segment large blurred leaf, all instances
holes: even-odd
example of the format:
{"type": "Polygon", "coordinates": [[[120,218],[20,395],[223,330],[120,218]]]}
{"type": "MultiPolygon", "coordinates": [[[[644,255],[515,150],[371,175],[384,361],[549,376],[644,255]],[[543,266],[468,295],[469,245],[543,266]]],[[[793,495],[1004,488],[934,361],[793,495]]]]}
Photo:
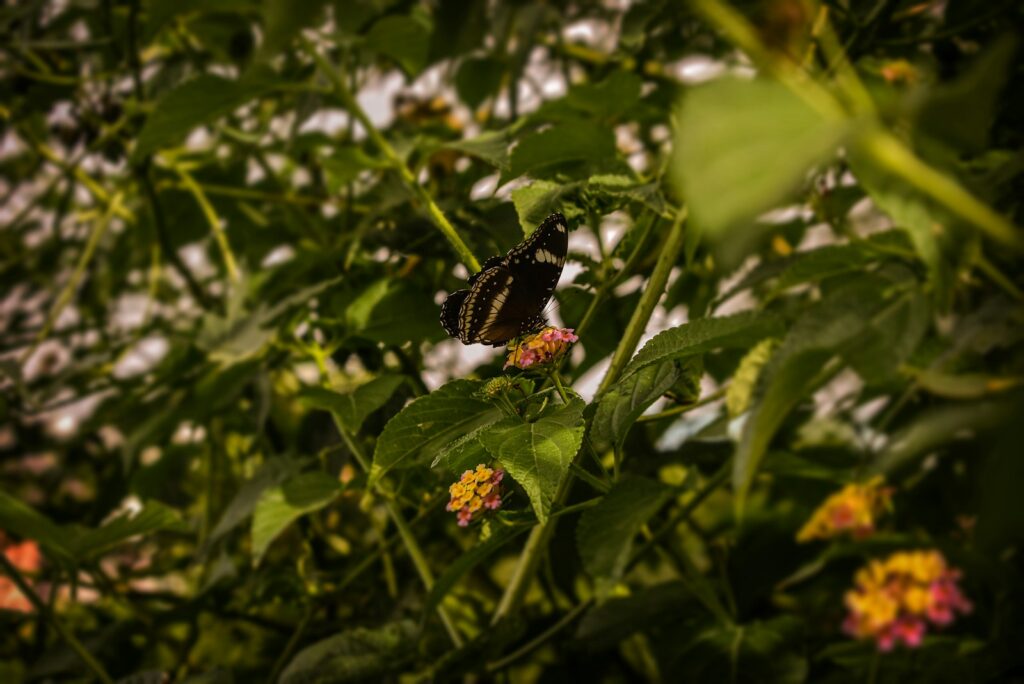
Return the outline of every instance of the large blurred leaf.
{"type": "Polygon", "coordinates": [[[654,402],[673,386],[683,373],[683,369],[677,361],[671,359],[663,362],[649,365],[630,375],[607,391],[599,400],[591,432],[591,436],[596,445],[610,444],[615,447],[619,447],[637,418],[654,402]]]}
{"type": "Polygon", "coordinates": [[[639,477],[626,477],[618,482],[595,507],[586,510],[581,517],[577,530],[577,545],[585,570],[595,579],[597,596],[605,596],[620,580],[628,562],[634,539],[644,524],[671,498],[672,490],[661,482],[639,477]]]}
{"type": "Polygon", "coordinates": [[[418,12],[413,12],[411,16],[393,15],[382,18],[372,26],[366,37],[366,45],[374,50],[395,60],[408,75],[413,76],[419,73],[426,65],[432,28],[427,18],[418,12]]]}
{"type": "Polygon", "coordinates": [[[358,433],[366,417],[384,405],[405,380],[403,375],[385,375],[373,379],[347,393],[341,393],[321,387],[313,386],[304,387],[300,392],[300,398],[303,403],[311,407],[331,412],[349,432],[358,433]]]}
{"type": "Polygon", "coordinates": [[[543,523],[550,512],[554,498],[573,460],[581,445],[585,428],[582,413],[585,403],[574,396],[568,405],[558,407],[532,423],[524,423],[515,418],[506,419],[483,431],[479,438],[488,451],[526,491],[538,519],[543,523]]]}
{"type": "Polygon", "coordinates": [[[475,137],[446,143],[445,148],[457,150],[476,157],[504,171],[509,168],[509,141],[507,133],[503,131],[487,131],[475,137]]]}
{"type": "Polygon", "coordinates": [[[303,515],[320,509],[329,504],[338,494],[340,490],[339,481],[322,472],[310,472],[298,476],[281,485],[263,491],[255,508],[252,525],[252,553],[254,562],[258,563],[273,540],[296,519],[303,515]]]}
{"type": "Polygon", "coordinates": [[[935,86],[922,103],[917,116],[917,132],[925,134],[933,140],[967,154],[980,154],[988,146],[992,127],[997,114],[998,98],[1012,72],[1013,59],[1019,48],[1018,36],[1007,32],[975,59],[974,63],[953,81],[935,86]]]}
{"type": "Polygon", "coordinates": [[[500,88],[502,76],[505,72],[505,67],[502,62],[492,57],[476,57],[465,59],[461,64],[455,76],[455,86],[460,99],[471,109],[476,109],[489,97],[497,93],[500,88]]]}
{"type": "Polygon", "coordinates": [[[288,47],[291,41],[303,28],[320,23],[327,0],[305,0],[300,11],[296,11],[296,5],[289,0],[263,0],[264,37],[260,49],[260,56],[266,58],[272,57],[288,47]]]}
{"type": "Polygon", "coordinates": [[[726,79],[696,88],[684,97],[676,123],[674,143],[673,171],[694,223],[713,234],[741,225],[763,212],[784,202],[788,194],[797,187],[810,167],[834,151],[849,130],[848,124],[836,115],[825,117],[782,85],[773,81],[726,79]]]}
{"type": "Polygon", "coordinates": [[[938,406],[922,413],[909,424],[891,436],[886,446],[870,466],[870,472],[888,475],[908,470],[920,460],[942,446],[950,443],[959,436],[971,435],[1003,425],[1005,421],[1019,411],[1020,402],[1021,396],[1018,392],[1014,400],[999,401],[995,400],[938,406]]]}
{"type": "Polygon", "coordinates": [[[690,617],[695,611],[691,610],[693,602],[691,593],[684,583],[674,581],[641,588],[627,596],[610,598],[587,612],[580,622],[574,638],[585,650],[597,652],[608,648],[636,632],[655,628],[690,617]]]}
{"type": "Polygon", "coordinates": [[[664,331],[658,334],[641,348],[623,371],[623,379],[647,366],[670,359],[680,359],[723,348],[746,348],[766,337],[779,335],[782,331],[782,321],[771,313],[746,312],[727,317],[698,319],[664,331]]]}
{"type": "Polygon", "coordinates": [[[376,444],[370,476],[371,483],[375,482],[392,468],[413,466],[436,455],[442,448],[462,436],[480,427],[498,421],[503,414],[492,404],[476,396],[481,383],[468,380],[455,380],[427,395],[414,400],[387,423],[376,444]]]}
{"type": "Polygon", "coordinates": [[[574,85],[566,96],[566,102],[573,107],[586,112],[599,119],[603,119],[621,116],[638,102],[641,94],[642,80],[637,74],[627,71],[616,71],[599,83],[582,83],[574,85]]]}
{"type": "Polygon", "coordinates": [[[410,340],[437,339],[443,335],[443,329],[438,321],[438,309],[429,293],[400,280],[382,278],[371,285],[350,303],[345,312],[345,320],[351,331],[363,337],[390,345],[398,345],[410,340]]]}
{"type": "Polygon", "coordinates": [[[249,101],[271,91],[279,85],[278,79],[269,71],[262,69],[251,69],[241,79],[235,80],[204,74],[184,83],[161,97],[155,104],[140,133],[132,154],[137,160],[162,149],[180,144],[193,128],[202,124],[213,124],[217,119],[249,101]]]}
{"type": "Polygon", "coordinates": [[[336,684],[344,682],[369,681],[383,681],[387,674],[397,671],[417,654],[415,642],[417,631],[415,624],[409,620],[387,624],[378,628],[353,628],[319,641],[297,653],[284,670],[279,679],[280,684],[336,684]]]}

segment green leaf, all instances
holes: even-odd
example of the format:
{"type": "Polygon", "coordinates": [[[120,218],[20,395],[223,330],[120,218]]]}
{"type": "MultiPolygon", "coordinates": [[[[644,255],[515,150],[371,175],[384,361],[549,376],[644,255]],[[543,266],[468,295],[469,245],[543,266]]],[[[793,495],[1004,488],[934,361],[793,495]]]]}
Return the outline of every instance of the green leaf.
{"type": "Polygon", "coordinates": [[[482,383],[468,380],[455,380],[427,395],[414,400],[388,422],[378,439],[369,476],[371,486],[393,468],[413,466],[436,455],[451,442],[481,427],[495,422],[501,418],[501,411],[489,402],[474,396],[482,383]]]}
{"type": "Polygon", "coordinates": [[[859,180],[875,204],[893,220],[895,227],[906,232],[922,262],[927,266],[930,278],[935,288],[937,301],[943,304],[951,297],[954,276],[952,263],[942,254],[952,240],[952,221],[944,211],[940,210],[905,183],[888,175],[876,172],[867,161],[863,161],[855,154],[851,154],[850,161],[859,180]]]}
{"type": "Polygon", "coordinates": [[[476,545],[464,553],[451,563],[437,579],[425,601],[424,614],[430,614],[465,574],[490,557],[522,533],[530,529],[530,525],[510,526],[491,522],[492,530],[490,536],[484,541],[476,545]]]}
{"type": "Polygon", "coordinates": [[[629,430],[640,415],[655,401],[671,388],[682,375],[682,369],[677,361],[671,360],[647,366],[616,384],[601,397],[598,403],[591,432],[591,436],[596,446],[609,444],[616,448],[620,447],[629,430]]]}
{"type": "Polygon", "coordinates": [[[409,16],[395,15],[387,16],[373,24],[366,37],[366,45],[373,50],[395,60],[407,75],[414,76],[420,73],[426,65],[430,41],[431,29],[430,23],[420,13],[416,12],[409,16]]]}
{"type": "Polygon", "coordinates": [[[583,211],[572,200],[580,187],[578,183],[559,183],[548,181],[535,181],[531,184],[512,190],[511,197],[525,235],[529,235],[547,216],[556,211],[560,212],[570,221],[583,215],[583,211]]]}
{"type": "Polygon", "coordinates": [[[259,49],[258,57],[264,59],[272,57],[289,47],[292,40],[303,28],[320,24],[326,0],[308,0],[302,4],[302,11],[297,11],[292,0],[263,0],[264,37],[259,49]]]}
{"type": "Polygon", "coordinates": [[[767,296],[768,299],[773,299],[788,289],[802,284],[818,282],[830,277],[857,271],[878,258],[868,250],[858,245],[830,245],[809,251],[793,254],[787,262],[767,296]]]}
{"type": "Polygon", "coordinates": [[[772,338],[767,338],[758,343],[743,358],[734,374],[726,392],[725,403],[729,416],[734,418],[745,412],[750,405],[756,385],[762,370],[779,344],[779,340],[772,338]]]}
{"type": "Polygon", "coordinates": [[[990,143],[991,132],[999,108],[999,96],[1012,72],[1013,59],[1019,50],[1019,42],[1011,31],[999,37],[964,70],[954,82],[936,85],[923,102],[917,116],[917,131],[944,145],[954,148],[959,154],[976,155],[985,152],[990,143]]]}
{"type": "Polygon", "coordinates": [[[623,372],[623,379],[647,366],[671,359],[680,359],[723,348],[746,348],[769,336],[779,336],[782,332],[782,321],[772,313],[745,312],[727,317],[698,319],[661,332],[648,342],[634,357],[623,372]]]}
{"type": "Polygon", "coordinates": [[[509,168],[509,139],[506,131],[486,131],[474,138],[454,141],[445,144],[443,148],[455,150],[474,156],[504,171],[509,168]]]}
{"type": "Polygon", "coordinates": [[[234,529],[252,514],[264,491],[280,483],[287,478],[293,475],[296,467],[294,461],[277,458],[273,458],[266,461],[256,474],[242,484],[223,512],[216,526],[210,534],[209,542],[215,541],[234,529]]]}
{"type": "Polygon", "coordinates": [[[306,405],[314,408],[328,411],[334,415],[348,431],[355,434],[359,431],[367,416],[381,408],[391,397],[397,389],[406,380],[402,375],[384,375],[373,379],[347,393],[341,393],[318,386],[303,387],[299,394],[300,400],[306,405]]]}
{"type": "Polygon", "coordinates": [[[412,621],[404,620],[373,629],[361,627],[347,630],[317,642],[301,650],[289,663],[278,680],[280,684],[331,684],[372,680],[383,681],[386,675],[399,670],[417,654],[416,639],[418,630],[412,621]]]}
{"type": "Polygon", "coordinates": [[[349,304],[345,312],[345,321],[351,332],[386,345],[399,345],[406,342],[440,338],[444,331],[437,319],[437,308],[430,294],[422,288],[415,288],[406,281],[387,278],[382,278],[371,285],[349,304]]]}
{"type": "Polygon", "coordinates": [[[150,501],[137,513],[125,513],[109,521],[96,529],[91,529],[74,537],[71,541],[71,546],[78,559],[89,559],[97,556],[132,537],[149,534],[161,530],[187,531],[188,527],[176,511],[156,501],[150,501]]]}
{"type": "Polygon", "coordinates": [[[603,213],[609,213],[619,208],[629,201],[638,202],[662,217],[670,218],[668,206],[657,183],[641,183],[628,176],[620,174],[601,174],[592,176],[586,181],[583,190],[585,200],[592,202],[596,200],[612,200],[609,207],[602,207],[603,213]]]}
{"type": "Polygon", "coordinates": [[[454,83],[458,96],[470,109],[475,110],[489,97],[496,94],[500,90],[501,80],[505,71],[505,65],[499,60],[489,56],[469,58],[463,60],[456,73],[454,83]]]}
{"type": "Polygon", "coordinates": [[[978,373],[962,373],[958,374],[946,373],[933,369],[926,369],[913,373],[915,380],[920,387],[926,391],[937,396],[954,399],[976,399],[1010,390],[1024,384],[1024,377],[995,376],[978,373]]]}
{"type": "Polygon", "coordinates": [[[539,521],[546,521],[558,489],[582,443],[585,426],[582,413],[585,403],[575,396],[568,405],[559,407],[531,423],[523,423],[515,418],[506,419],[482,432],[479,439],[487,450],[526,491],[539,521]]]}
{"type": "Polygon", "coordinates": [[[355,180],[362,171],[387,168],[391,165],[387,161],[380,158],[371,156],[364,151],[362,147],[352,145],[335,147],[330,156],[321,157],[320,162],[327,175],[327,187],[332,194],[340,192],[345,185],[355,180]]]}
{"type": "Polygon", "coordinates": [[[72,539],[68,532],[48,518],[0,488],[0,529],[26,539],[34,540],[62,562],[70,563],[75,555],[71,545],[72,539]]]}
{"type": "Polygon", "coordinates": [[[848,123],[840,118],[826,118],[780,83],[764,80],[725,79],[695,88],[684,97],[675,123],[673,171],[682,196],[686,198],[693,222],[712,235],[749,222],[759,214],[784,202],[812,165],[828,157],[842,141],[849,129],[848,123]]]}
{"type": "Polygon", "coordinates": [[[890,475],[907,470],[933,451],[955,440],[958,435],[968,434],[973,435],[1005,425],[1007,420],[1017,413],[1014,400],[1000,401],[985,401],[941,406],[924,411],[908,425],[891,436],[885,448],[869,467],[870,474],[890,475]]]}
{"type": "Polygon", "coordinates": [[[509,171],[503,172],[499,185],[526,174],[537,174],[557,165],[573,162],[601,162],[616,157],[614,130],[608,127],[603,127],[589,121],[581,120],[571,123],[561,123],[523,138],[512,151],[509,171]]]}
{"type": "Polygon", "coordinates": [[[333,501],[340,491],[339,481],[323,472],[311,472],[302,474],[278,486],[263,491],[255,509],[252,525],[252,553],[255,563],[258,563],[273,540],[295,520],[305,514],[321,509],[333,501]]]}
{"type": "Polygon", "coordinates": [[[599,83],[583,83],[572,86],[566,97],[566,103],[599,119],[615,118],[624,114],[638,102],[641,94],[642,80],[638,75],[630,71],[616,71],[599,83]]]}
{"type": "MultiPolygon", "coordinates": [[[[824,299],[808,309],[796,322],[761,374],[757,397],[744,424],[733,462],[733,482],[738,513],[742,511],[747,494],[769,444],[786,416],[839,366],[834,360],[845,358],[850,363],[864,362],[879,355],[877,341],[880,328],[893,311],[898,311],[917,298],[917,293],[905,291],[911,281],[900,281],[905,273],[899,271],[889,274],[869,274],[833,291],[824,299]]],[[[898,363],[907,347],[897,344],[882,355],[881,363],[898,363]]]]}
{"type": "Polygon", "coordinates": [[[490,426],[485,425],[459,438],[442,448],[431,464],[431,468],[441,466],[454,474],[458,474],[481,463],[485,463],[490,460],[490,455],[479,439],[480,434],[490,426]]]}
{"type": "Polygon", "coordinates": [[[620,580],[628,563],[634,539],[644,525],[672,496],[672,489],[657,481],[638,477],[626,477],[618,482],[599,503],[582,514],[577,530],[577,545],[585,570],[595,579],[597,596],[605,596],[620,580]]]}
{"type": "Polygon", "coordinates": [[[260,301],[253,311],[248,309],[246,303],[246,288],[244,283],[236,285],[228,300],[227,309],[224,316],[210,311],[202,318],[201,327],[196,337],[196,346],[207,353],[211,359],[226,366],[249,360],[259,355],[267,346],[277,333],[274,323],[279,317],[309,303],[309,300],[338,283],[341,278],[333,278],[302,289],[271,305],[260,301]]]}
{"type": "Polygon", "coordinates": [[[588,651],[597,652],[606,650],[638,631],[644,631],[677,621],[683,616],[691,616],[695,611],[689,610],[693,605],[692,593],[683,582],[673,581],[640,588],[628,596],[610,598],[589,610],[580,621],[573,639],[588,651]]]}
{"type": "Polygon", "coordinates": [[[280,83],[274,75],[266,70],[253,68],[237,81],[207,74],[201,75],[181,85],[165,94],[156,102],[141,131],[132,154],[134,159],[141,159],[162,149],[180,144],[194,128],[202,124],[212,124],[220,117],[229,113],[242,105],[275,89],[280,83]]]}

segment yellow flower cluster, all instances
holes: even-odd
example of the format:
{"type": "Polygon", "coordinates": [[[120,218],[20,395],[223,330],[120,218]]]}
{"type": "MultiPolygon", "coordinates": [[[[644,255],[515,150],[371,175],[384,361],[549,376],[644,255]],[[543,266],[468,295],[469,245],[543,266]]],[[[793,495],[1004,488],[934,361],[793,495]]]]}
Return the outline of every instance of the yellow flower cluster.
{"type": "Polygon", "coordinates": [[[457,512],[459,526],[465,527],[472,521],[475,515],[485,510],[495,510],[502,505],[500,485],[505,473],[502,469],[491,469],[480,463],[475,470],[466,470],[457,482],[453,483],[449,488],[451,498],[446,507],[448,511],[457,512]]]}
{"type": "Polygon", "coordinates": [[[956,613],[967,614],[972,608],[970,602],[963,596],[957,583],[961,572],[948,566],[942,554],[934,550],[896,552],[884,561],[873,560],[855,575],[855,588],[846,594],[845,601],[849,613],[842,627],[848,634],[859,639],[874,638],[880,650],[887,651],[900,642],[909,647],[919,646],[930,624],[939,627],[947,625],[954,620],[956,613]]]}
{"type": "Polygon", "coordinates": [[[511,347],[504,368],[515,367],[525,370],[532,367],[544,365],[561,357],[578,338],[572,329],[564,328],[547,327],[537,333],[526,336],[511,347]]]}
{"type": "Polygon", "coordinates": [[[816,539],[828,539],[847,533],[860,539],[874,532],[876,519],[890,506],[892,489],[884,486],[882,476],[877,476],[865,483],[856,483],[848,485],[828,498],[815,512],[798,533],[797,541],[802,543],[816,539]]]}

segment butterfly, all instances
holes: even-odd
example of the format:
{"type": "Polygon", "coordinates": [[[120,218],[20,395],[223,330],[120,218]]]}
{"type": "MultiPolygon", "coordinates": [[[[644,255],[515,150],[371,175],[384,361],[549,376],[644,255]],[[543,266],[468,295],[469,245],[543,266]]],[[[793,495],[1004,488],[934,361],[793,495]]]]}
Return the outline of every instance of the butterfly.
{"type": "Polygon", "coordinates": [[[467,345],[478,343],[502,346],[512,339],[541,329],[546,323],[543,312],[560,278],[568,248],[568,227],[563,214],[553,213],[527,238],[503,256],[492,256],[483,263],[481,270],[468,279],[470,288],[455,291],[448,295],[441,307],[440,321],[447,333],[467,345]]]}

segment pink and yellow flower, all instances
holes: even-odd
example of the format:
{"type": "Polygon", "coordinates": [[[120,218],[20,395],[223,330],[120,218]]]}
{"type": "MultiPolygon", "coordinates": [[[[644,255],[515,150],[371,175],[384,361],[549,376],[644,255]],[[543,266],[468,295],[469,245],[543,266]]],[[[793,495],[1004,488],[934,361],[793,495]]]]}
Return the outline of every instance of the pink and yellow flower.
{"type": "Polygon", "coordinates": [[[560,359],[579,338],[574,333],[573,329],[565,328],[547,327],[539,332],[520,338],[509,347],[509,353],[504,368],[515,367],[523,370],[545,365],[560,359]]]}
{"type": "Polygon", "coordinates": [[[480,463],[475,470],[466,470],[459,479],[449,487],[450,499],[445,510],[456,512],[459,526],[466,527],[479,513],[498,509],[502,504],[500,484],[504,476],[504,472],[501,468],[491,469],[480,463]]]}
{"type": "Polygon", "coordinates": [[[968,614],[972,609],[972,604],[963,596],[958,585],[961,574],[959,570],[949,567],[941,553],[934,550],[896,552],[884,561],[874,560],[855,574],[855,588],[845,594],[845,603],[849,612],[843,624],[843,630],[852,637],[859,639],[874,639],[879,650],[888,651],[901,643],[908,647],[916,647],[920,645],[929,627],[943,627],[951,623],[958,614],[968,614]]]}
{"type": "Polygon", "coordinates": [[[831,496],[820,506],[797,534],[797,541],[802,543],[816,539],[829,539],[845,534],[849,534],[856,538],[864,538],[874,532],[876,520],[885,511],[890,508],[892,489],[885,486],[882,476],[876,476],[867,482],[850,484],[831,496]]]}

